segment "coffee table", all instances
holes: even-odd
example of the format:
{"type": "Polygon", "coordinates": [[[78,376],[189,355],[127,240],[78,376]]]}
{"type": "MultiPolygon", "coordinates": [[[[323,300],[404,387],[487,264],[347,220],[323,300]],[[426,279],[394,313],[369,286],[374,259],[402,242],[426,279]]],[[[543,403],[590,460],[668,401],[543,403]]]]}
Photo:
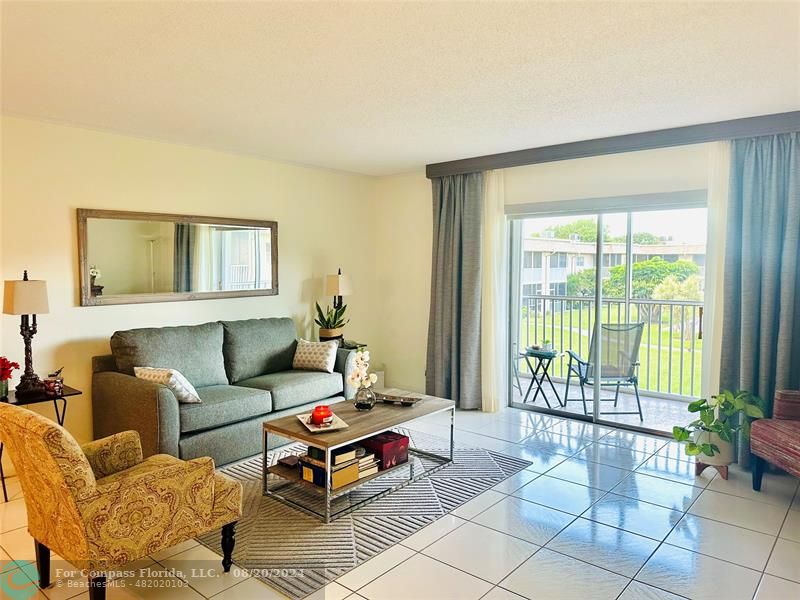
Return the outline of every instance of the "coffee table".
{"type": "Polygon", "coordinates": [[[371,411],[358,411],[352,402],[342,402],[331,406],[332,411],[347,423],[348,427],[344,429],[319,433],[311,433],[294,414],[263,423],[263,494],[319,518],[327,523],[433,473],[453,463],[453,431],[455,411],[455,403],[451,400],[425,395],[422,400],[411,406],[406,406],[377,403],[371,411]],[[443,456],[409,446],[409,462],[395,466],[336,489],[331,489],[331,464],[333,451],[377,434],[406,424],[416,419],[450,411],[450,435],[448,456],[443,456]],[[276,464],[268,467],[267,456],[268,441],[270,433],[323,450],[325,454],[326,486],[322,487],[303,480],[298,469],[276,464]],[[332,511],[332,501],[350,494],[374,479],[385,476],[403,468],[408,469],[409,475],[370,495],[348,503],[341,508],[332,511]],[[415,468],[412,456],[425,457],[431,465],[420,470],[415,468]],[[322,510],[315,510],[314,505],[322,499],[322,510]],[[270,479],[276,480],[274,485],[270,486],[270,479]]]}

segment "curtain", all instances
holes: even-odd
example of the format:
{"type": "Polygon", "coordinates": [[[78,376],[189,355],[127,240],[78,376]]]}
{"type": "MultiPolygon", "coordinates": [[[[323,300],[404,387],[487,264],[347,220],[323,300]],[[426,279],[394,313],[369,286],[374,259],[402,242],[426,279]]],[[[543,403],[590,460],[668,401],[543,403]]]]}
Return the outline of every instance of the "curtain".
{"type": "Polygon", "coordinates": [[[219,289],[217,283],[218,275],[214,258],[219,252],[215,253],[212,225],[192,225],[194,246],[192,250],[191,261],[192,282],[194,287],[192,291],[215,291],[219,289]]]}
{"type": "Polygon", "coordinates": [[[504,171],[486,171],[484,176],[483,231],[481,298],[481,361],[482,411],[493,412],[505,406],[504,400],[507,392],[507,361],[502,359],[507,350],[507,344],[506,259],[506,220],[504,212],[504,171]]]}
{"type": "Polygon", "coordinates": [[[481,313],[483,178],[482,172],[433,178],[433,236],[431,296],[427,352],[426,393],[433,395],[453,399],[461,409],[480,409],[482,405],[481,364],[481,313]]]}
{"type": "MultiPolygon", "coordinates": [[[[800,132],[734,140],[731,147],[731,165],[724,284],[724,317],[720,380],[723,388],[748,390],[762,397],[771,405],[775,389],[800,389],[800,180],[800,132]]],[[[746,464],[749,460],[749,444],[739,443],[739,461],[746,464]]]]}
{"type": "Polygon", "coordinates": [[[189,292],[193,290],[193,269],[195,228],[190,224],[186,223],[175,223],[174,243],[173,274],[173,286],[174,292],[189,292]]]}
{"type": "Polygon", "coordinates": [[[708,191],[707,247],[705,269],[705,292],[703,333],[704,337],[701,374],[701,397],[707,398],[720,392],[720,372],[722,340],[724,273],[725,250],[730,171],[730,141],[719,141],[712,146],[709,158],[708,191]]]}

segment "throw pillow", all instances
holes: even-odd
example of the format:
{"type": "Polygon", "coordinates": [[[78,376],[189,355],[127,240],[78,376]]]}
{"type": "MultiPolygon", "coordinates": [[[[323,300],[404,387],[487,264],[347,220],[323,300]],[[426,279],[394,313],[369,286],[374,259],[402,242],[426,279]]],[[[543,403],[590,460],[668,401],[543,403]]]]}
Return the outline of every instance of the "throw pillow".
{"type": "Polygon", "coordinates": [[[293,361],[293,368],[300,370],[322,371],[329,373],[333,373],[338,347],[338,341],[314,342],[300,339],[297,343],[293,361]]]}
{"type": "Polygon", "coordinates": [[[136,377],[145,380],[164,385],[170,389],[180,403],[200,403],[203,401],[199,397],[195,388],[180,372],[174,369],[166,368],[140,367],[134,367],[134,372],[136,377]]]}

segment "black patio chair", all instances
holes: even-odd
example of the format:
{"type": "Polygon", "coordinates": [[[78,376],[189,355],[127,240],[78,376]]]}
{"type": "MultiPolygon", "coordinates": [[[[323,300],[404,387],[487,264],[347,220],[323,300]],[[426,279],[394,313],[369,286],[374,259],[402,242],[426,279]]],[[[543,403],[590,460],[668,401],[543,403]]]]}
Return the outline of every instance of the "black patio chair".
{"type": "MultiPolygon", "coordinates": [[[[614,398],[601,398],[601,401],[613,401],[615,409],[618,403],[620,387],[631,385],[634,389],[638,411],[601,411],[601,414],[615,414],[619,415],[638,414],[642,422],[643,417],[638,388],[637,366],[639,366],[638,357],[644,326],[644,322],[635,323],[601,324],[601,351],[602,355],[600,385],[617,387],[614,398]]],[[[569,357],[568,370],[564,400],[565,404],[570,401],[583,401],[584,415],[588,415],[585,391],[585,385],[593,386],[595,378],[595,341],[593,332],[590,344],[588,361],[583,359],[571,350],[567,350],[569,357]],[[570,382],[573,376],[577,377],[581,387],[581,399],[568,397],[570,382]]]]}

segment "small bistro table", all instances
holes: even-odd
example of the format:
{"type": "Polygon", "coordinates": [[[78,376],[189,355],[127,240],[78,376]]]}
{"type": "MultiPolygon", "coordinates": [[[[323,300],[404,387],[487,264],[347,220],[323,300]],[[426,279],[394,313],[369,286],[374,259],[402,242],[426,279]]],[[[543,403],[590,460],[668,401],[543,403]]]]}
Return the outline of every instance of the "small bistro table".
{"type": "Polygon", "coordinates": [[[534,404],[540,392],[548,408],[552,408],[549,400],[546,395],[544,388],[545,380],[548,383],[560,407],[564,406],[563,405],[559,395],[548,373],[548,370],[553,361],[561,355],[559,352],[529,349],[520,353],[520,357],[524,358],[532,375],[533,376],[523,399],[523,403],[526,403],[531,392],[535,385],[536,389],[531,402],[534,404]],[[532,363],[531,358],[535,363],[535,367],[532,363]]]}
{"type": "MultiPolygon", "coordinates": [[[[33,404],[48,402],[53,402],[57,423],[63,427],[67,406],[67,398],[73,396],[81,395],[83,391],[64,385],[62,393],[60,396],[35,395],[23,398],[17,398],[14,391],[10,390],[7,398],[0,399],[0,401],[14,405],[21,406],[27,406],[33,404]],[[59,401],[61,401],[61,405],[59,407],[59,401]]],[[[8,497],[2,463],[2,457],[4,445],[0,440],[0,479],[2,486],[4,501],[8,503],[8,497]]]]}

